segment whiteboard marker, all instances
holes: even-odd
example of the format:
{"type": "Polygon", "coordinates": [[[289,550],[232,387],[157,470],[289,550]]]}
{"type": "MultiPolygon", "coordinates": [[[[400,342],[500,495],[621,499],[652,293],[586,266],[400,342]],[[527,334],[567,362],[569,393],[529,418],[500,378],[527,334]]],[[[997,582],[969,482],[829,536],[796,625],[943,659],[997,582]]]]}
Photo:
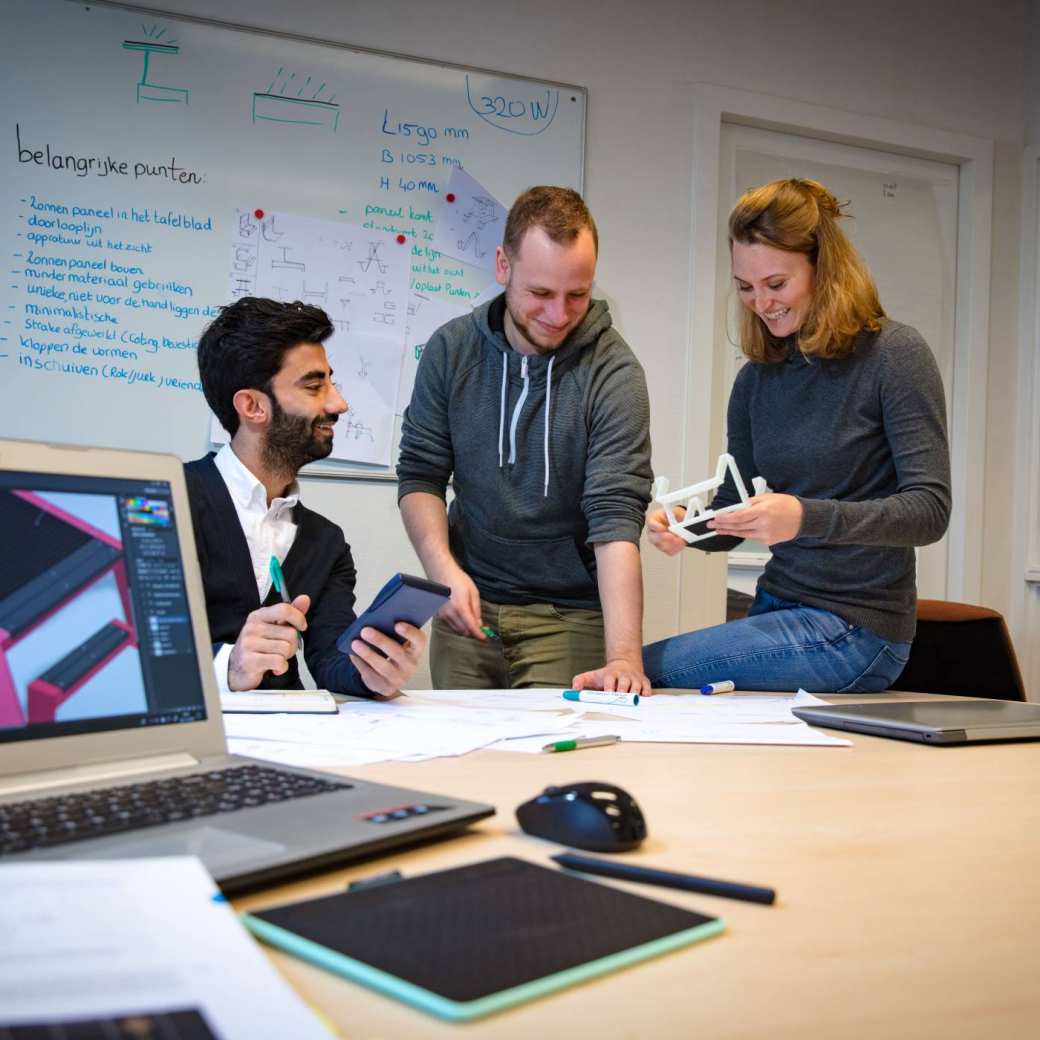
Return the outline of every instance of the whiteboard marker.
{"type": "Polygon", "coordinates": [[[735,689],[735,682],[726,680],[707,684],[701,687],[699,691],[702,695],[710,695],[730,692],[735,689]]]}
{"type": "Polygon", "coordinates": [[[639,694],[635,693],[576,690],[567,690],[562,693],[564,699],[586,703],[637,706],[640,699],[639,694]]]}

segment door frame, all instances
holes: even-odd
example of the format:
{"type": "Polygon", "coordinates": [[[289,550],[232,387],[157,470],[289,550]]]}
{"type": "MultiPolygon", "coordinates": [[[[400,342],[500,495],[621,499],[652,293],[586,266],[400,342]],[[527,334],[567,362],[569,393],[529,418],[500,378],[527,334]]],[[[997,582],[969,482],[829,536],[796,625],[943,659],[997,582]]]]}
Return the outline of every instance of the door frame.
{"type": "MultiPolygon", "coordinates": [[[[714,378],[718,215],[720,202],[719,165],[723,121],[956,164],[961,172],[959,178],[954,320],[953,393],[947,409],[951,419],[951,468],[954,502],[950,520],[947,571],[947,599],[978,602],[981,596],[983,528],[982,501],[985,455],[993,171],[992,140],[710,84],[694,85],[691,261],[689,294],[691,319],[686,354],[681,483],[695,480],[712,469],[711,446],[718,433],[712,429],[712,387],[714,378]]],[[[705,624],[704,572],[684,560],[679,600],[679,631],[705,624]]],[[[723,590],[710,587],[710,599],[719,605],[715,620],[722,621],[723,590]]],[[[713,571],[711,582],[721,580],[713,571]]]]}
{"type": "Polygon", "coordinates": [[[1020,286],[1018,389],[1014,469],[1015,492],[1027,495],[1024,505],[1016,500],[1010,504],[1012,539],[1009,586],[1011,594],[1009,621],[1028,695],[1034,699],[1040,697],[1040,534],[1040,145],[1025,148],[1023,163],[1020,286]]]}

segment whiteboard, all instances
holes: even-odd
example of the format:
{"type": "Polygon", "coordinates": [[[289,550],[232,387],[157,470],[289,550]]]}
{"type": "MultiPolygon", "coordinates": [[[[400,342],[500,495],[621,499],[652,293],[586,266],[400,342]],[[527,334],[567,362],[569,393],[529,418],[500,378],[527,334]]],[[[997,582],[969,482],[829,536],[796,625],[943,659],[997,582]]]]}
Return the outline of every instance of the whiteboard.
{"type": "MultiPolygon", "coordinates": [[[[494,283],[487,263],[444,256],[432,246],[452,175],[462,169],[505,207],[527,186],[544,182],[582,188],[586,94],[580,87],[531,80],[123,7],[52,0],[5,0],[0,58],[4,87],[1,215],[11,262],[0,285],[0,436],[172,452],[189,460],[210,447],[210,416],[199,387],[194,347],[202,328],[231,297],[233,241],[243,211],[349,225],[408,253],[410,308],[440,319],[470,308],[494,283]]],[[[391,410],[393,449],[385,462],[321,462],[307,473],[392,479],[399,417],[430,324],[407,321],[382,364],[384,397],[389,369],[399,364],[400,395],[391,410]]],[[[372,363],[336,365],[347,401],[370,400],[372,363]]],[[[336,295],[327,278],[292,285],[320,306],[336,295]]]]}

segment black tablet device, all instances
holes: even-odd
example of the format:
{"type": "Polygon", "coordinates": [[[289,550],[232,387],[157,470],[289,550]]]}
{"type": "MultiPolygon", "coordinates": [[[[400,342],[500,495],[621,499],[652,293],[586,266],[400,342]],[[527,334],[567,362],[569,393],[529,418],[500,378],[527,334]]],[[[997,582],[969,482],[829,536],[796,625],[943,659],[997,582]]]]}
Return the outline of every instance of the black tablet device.
{"type": "Polygon", "coordinates": [[[397,573],[385,584],[368,608],[337,640],[337,649],[346,654],[350,655],[352,642],[360,636],[361,630],[366,627],[372,627],[392,638],[399,639],[394,630],[395,623],[402,621],[421,628],[450,597],[450,587],[411,575],[397,573]]]}

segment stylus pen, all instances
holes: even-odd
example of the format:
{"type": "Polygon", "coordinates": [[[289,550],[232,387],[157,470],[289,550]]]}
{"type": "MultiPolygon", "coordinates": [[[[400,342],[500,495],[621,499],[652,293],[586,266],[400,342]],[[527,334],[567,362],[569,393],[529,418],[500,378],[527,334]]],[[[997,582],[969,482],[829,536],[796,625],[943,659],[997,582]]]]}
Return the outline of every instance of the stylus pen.
{"type": "Polygon", "coordinates": [[[560,853],[551,858],[565,868],[585,873],[650,884],[770,905],[775,902],[776,894],[773,889],[638,866],[570,853],[560,853]]]}

